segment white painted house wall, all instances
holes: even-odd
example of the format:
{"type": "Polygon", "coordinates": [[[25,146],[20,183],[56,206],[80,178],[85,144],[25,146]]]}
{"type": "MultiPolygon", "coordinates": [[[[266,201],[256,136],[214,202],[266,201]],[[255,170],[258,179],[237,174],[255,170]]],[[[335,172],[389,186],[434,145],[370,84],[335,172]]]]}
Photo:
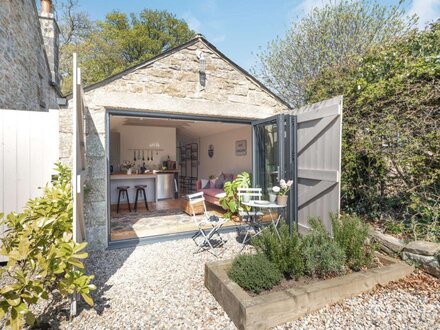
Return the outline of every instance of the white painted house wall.
{"type": "Polygon", "coordinates": [[[227,131],[222,133],[200,138],[200,157],[199,178],[207,178],[211,175],[219,176],[222,172],[236,174],[245,171],[252,172],[252,156],[251,133],[251,126],[249,125],[227,131]],[[245,156],[237,156],[235,153],[235,143],[240,140],[247,140],[247,152],[245,156]],[[208,148],[211,143],[214,147],[214,155],[211,159],[208,155],[208,148]]]}
{"type": "MultiPolygon", "coordinates": [[[[150,143],[159,143],[162,151],[158,151],[158,156],[154,151],[153,161],[147,162],[147,152],[144,153],[145,161],[146,165],[151,166],[161,166],[162,162],[167,160],[169,155],[171,160],[176,160],[176,128],[143,126],[128,126],[124,125],[118,127],[117,130],[120,134],[120,164],[125,160],[133,161],[134,158],[133,151],[128,149],[136,149],[149,148],[150,143]]],[[[136,160],[137,165],[142,165],[142,160],[136,160]]]]}

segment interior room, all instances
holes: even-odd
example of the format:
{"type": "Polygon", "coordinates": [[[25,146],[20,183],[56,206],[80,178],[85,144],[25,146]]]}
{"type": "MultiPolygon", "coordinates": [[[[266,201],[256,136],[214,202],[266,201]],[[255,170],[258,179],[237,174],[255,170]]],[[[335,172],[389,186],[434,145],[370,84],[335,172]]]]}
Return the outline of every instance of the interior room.
{"type": "MultiPolygon", "coordinates": [[[[109,140],[110,186],[109,192],[111,241],[195,231],[197,227],[186,199],[186,195],[200,191],[204,191],[208,213],[221,217],[225,212],[219,205],[219,200],[224,193],[223,188],[224,182],[233,180],[235,176],[243,171],[252,171],[251,125],[208,121],[200,121],[160,118],[111,115],[109,140]]],[[[235,222],[231,221],[225,226],[233,226],[235,222]]],[[[197,217],[204,216],[198,213],[197,217]]]]}

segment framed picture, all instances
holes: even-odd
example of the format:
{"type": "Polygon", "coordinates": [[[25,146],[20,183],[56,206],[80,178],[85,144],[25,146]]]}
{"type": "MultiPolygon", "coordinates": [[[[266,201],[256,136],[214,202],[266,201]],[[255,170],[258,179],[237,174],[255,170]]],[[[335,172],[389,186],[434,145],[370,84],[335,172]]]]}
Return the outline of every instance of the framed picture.
{"type": "Polygon", "coordinates": [[[247,153],[247,140],[239,140],[235,142],[235,152],[236,156],[245,156],[247,153]]]}

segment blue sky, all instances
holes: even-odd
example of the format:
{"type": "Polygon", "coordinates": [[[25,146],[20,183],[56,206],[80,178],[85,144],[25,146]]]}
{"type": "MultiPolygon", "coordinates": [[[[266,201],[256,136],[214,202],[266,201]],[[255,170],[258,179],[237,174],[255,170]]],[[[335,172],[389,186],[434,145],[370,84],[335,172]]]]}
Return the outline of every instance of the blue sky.
{"type": "MultiPolygon", "coordinates": [[[[227,56],[244,68],[248,70],[256,63],[256,55],[259,51],[260,47],[264,47],[277,36],[282,36],[292,21],[299,18],[316,6],[322,6],[325,0],[124,0],[79,0],[81,10],[87,12],[93,20],[104,19],[107,13],[116,9],[127,13],[138,12],[145,8],[163,10],[167,10],[186,20],[192,29],[202,34],[227,56]]],[[[417,13],[421,18],[421,23],[440,17],[440,0],[411,0],[405,5],[409,13],[417,13]]],[[[379,0],[383,4],[397,4],[400,0],[379,0]]]]}

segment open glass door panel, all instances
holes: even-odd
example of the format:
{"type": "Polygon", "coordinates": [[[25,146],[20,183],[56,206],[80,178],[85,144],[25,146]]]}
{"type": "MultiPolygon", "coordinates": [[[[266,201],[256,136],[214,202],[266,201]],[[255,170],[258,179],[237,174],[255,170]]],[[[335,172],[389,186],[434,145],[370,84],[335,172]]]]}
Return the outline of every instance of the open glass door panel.
{"type": "Polygon", "coordinates": [[[266,119],[253,122],[253,183],[255,187],[259,187],[263,189],[263,194],[267,195],[270,189],[275,185],[277,185],[281,178],[280,174],[284,172],[284,165],[282,161],[285,144],[279,142],[284,140],[284,115],[278,115],[266,119]]]}

